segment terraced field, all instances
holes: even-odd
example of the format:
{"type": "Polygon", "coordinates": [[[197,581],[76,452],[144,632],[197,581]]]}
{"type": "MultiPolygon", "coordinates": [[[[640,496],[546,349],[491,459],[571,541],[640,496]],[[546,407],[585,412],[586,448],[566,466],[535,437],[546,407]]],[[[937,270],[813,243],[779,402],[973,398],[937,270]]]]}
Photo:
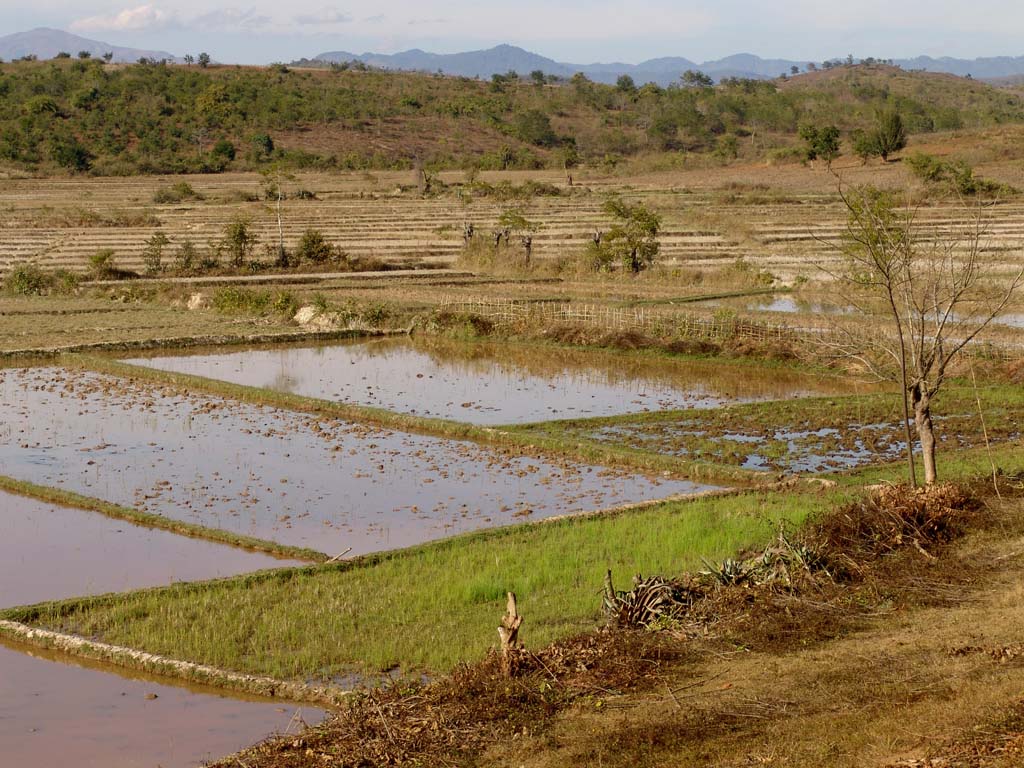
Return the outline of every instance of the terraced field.
{"type": "MultiPolygon", "coordinates": [[[[394,264],[451,265],[461,252],[463,224],[472,221],[478,233],[490,232],[503,209],[517,208],[539,227],[533,239],[533,256],[547,260],[577,254],[597,231],[607,231],[610,221],[601,209],[607,192],[613,189],[646,201],[663,213],[660,260],[665,264],[710,268],[728,266],[742,258],[785,279],[819,274],[815,265],[835,258],[827,244],[840,238],[846,212],[818,175],[808,174],[804,191],[765,193],[757,183],[757,169],[750,169],[749,179],[712,187],[690,184],[703,178],[685,174],[628,179],[594,177],[569,188],[560,176],[538,173],[533,178],[560,184],[563,195],[506,202],[460,195],[450,189],[434,197],[422,197],[409,188],[409,174],[305,175],[291,187],[311,191],[317,199],[289,199],[282,206],[285,243],[293,245],[307,228],[317,228],[351,257],[370,257],[394,264]]],[[[183,177],[204,199],[159,205],[153,202],[154,191],[182,180],[177,178],[10,180],[0,192],[0,273],[25,260],[85,273],[89,257],[100,249],[113,248],[119,267],[141,270],[144,241],[159,229],[177,243],[189,238],[201,249],[219,238],[225,224],[240,213],[250,217],[263,245],[277,242],[277,216],[269,203],[250,200],[260,192],[260,176],[230,174],[210,177],[183,177]]],[[[988,248],[1005,271],[1017,262],[1024,239],[1024,202],[1007,202],[989,210],[988,248]]],[[[960,217],[946,204],[920,210],[921,224],[948,233],[960,217]]],[[[489,174],[492,180],[522,181],[524,174],[489,174]]],[[[460,174],[448,174],[447,183],[462,182],[460,174]]]]}

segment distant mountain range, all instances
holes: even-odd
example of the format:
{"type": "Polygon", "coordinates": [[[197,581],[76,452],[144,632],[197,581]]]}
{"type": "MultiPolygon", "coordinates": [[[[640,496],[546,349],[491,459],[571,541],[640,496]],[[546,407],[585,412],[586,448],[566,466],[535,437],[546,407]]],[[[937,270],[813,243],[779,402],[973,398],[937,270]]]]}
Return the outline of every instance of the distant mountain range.
{"type": "Polygon", "coordinates": [[[178,61],[177,57],[165,51],[156,51],[122,47],[82,37],[60,30],[48,28],[38,28],[25,32],[17,33],[0,37],[0,58],[9,61],[29,55],[33,55],[40,59],[52,59],[63,51],[75,57],[83,50],[98,58],[107,53],[113,53],[112,61],[123,62],[134,62],[143,57],[150,59],[178,61]]]}
{"type": "MultiPolygon", "coordinates": [[[[500,45],[490,49],[452,54],[437,54],[415,49],[394,54],[363,53],[355,54],[344,51],[332,51],[319,54],[314,59],[327,62],[360,61],[370,66],[388,69],[437,72],[453,75],[487,78],[513,70],[524,75],[539,69],[550,76],[570,77],[579,71],[599,82],[613,82],[623,74],[629,75],[638,84],[652,81],[664,86],[677,80],[687,69],[700,71],[717,80],[729,77],[772,78],[791,71],[792,66],[805,71],[809,62],[783,59],[765,59],[752,54],[738,54],[715,60],[698,63],[682,57],[671,57],[652,59],[638,64],[614,63],[577,64],[559,62],[511,45],[500,45]]],[[[893,61],[905,69],[915,69],[981,78],[998,78],[1024,74],[1024,56],[965,59],[920,57],[893,61]]]]}
{"type": "MultiPolygon", "coordinates": [[[[663,85],[674,82],[687,70],[701,71],[717,80],[729,77],[772,78],[791,71],[792,66],[806,71],[808,62],[784,59],[765,59],[756,55],[743,53],[700,63],[681,57],[656,58],[636,64],[618,62],[586,64],[560,62],[506,43],[489,49],[451,54],[438,54],[415,49],[393,54],[364,53],[358,54],[342,51],[331,51],[318,54],[314,59],[326,62],[362,61],[368,65],[386,69],[434,72],[440,71],[450,75],[487,78],[513,70],[524,75],[536,70],[567,78],[580,71],[598,82],[613,82],[623,74],[630,75],[638,85],[650,81],[663,85]]],[[[134,62],[140,58],[181,60],[172,53],[117,46],[50,28],[39,28],[0,37],[0,58],[8,61],[32,54],[41,59],[53,58],[62,51],[76,56],[81,50],[98,57],[110,51],[115,62],[134,62]]],[[[906,69],[917,69],[985,79],[1009,78],[1024,75],[1024,57],[991,57],[968,60],[947,57],[935,58],[922,56],[908,59],[896,59],[894,63],[906,69]]]]}

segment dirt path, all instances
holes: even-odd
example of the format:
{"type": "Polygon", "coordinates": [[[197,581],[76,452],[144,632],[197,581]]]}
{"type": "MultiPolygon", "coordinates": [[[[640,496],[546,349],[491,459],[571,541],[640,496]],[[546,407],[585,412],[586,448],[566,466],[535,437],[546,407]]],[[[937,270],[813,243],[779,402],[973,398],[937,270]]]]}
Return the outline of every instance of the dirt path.
{"type": "Polygon", "coordinates": [[[905,612],[878,612],[864,630],[804,651],[769,654],[726,649],[696,669],[680,670],[648,694],[611,698],[599,707],[593,703],[566,711],[551,729],[536,737],[518,739],[493,746],[480,765],[538,768],[569,766],[782,766],[1007,766],[1024,764],[1022,752],[992,755],[983,762],[930,762],[931,756],[943,754],[943,744],[985,731],[985,725],[999,720],[1024,689],[1024,539],[1015,535],[1008,540],[990,534],[967,541],[971,556],[998,563],[996,578],[976,591],[946,590],[944,605],[905,612]]]}

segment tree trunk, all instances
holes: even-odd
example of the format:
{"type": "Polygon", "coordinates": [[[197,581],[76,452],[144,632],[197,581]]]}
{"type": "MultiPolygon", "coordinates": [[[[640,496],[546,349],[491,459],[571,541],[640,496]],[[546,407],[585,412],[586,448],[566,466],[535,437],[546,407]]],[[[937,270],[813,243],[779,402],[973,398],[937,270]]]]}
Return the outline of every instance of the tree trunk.
{"type": "Polygon", "coordinates": [[[922,451],[926,484],[930,485],[935,483],[937,479],[935,455],[936,445],[932,419],[930,412],[930,398],[922,393],[919,385],[915,385],[912,389],[912,395],[915,423],[922,451]]]}

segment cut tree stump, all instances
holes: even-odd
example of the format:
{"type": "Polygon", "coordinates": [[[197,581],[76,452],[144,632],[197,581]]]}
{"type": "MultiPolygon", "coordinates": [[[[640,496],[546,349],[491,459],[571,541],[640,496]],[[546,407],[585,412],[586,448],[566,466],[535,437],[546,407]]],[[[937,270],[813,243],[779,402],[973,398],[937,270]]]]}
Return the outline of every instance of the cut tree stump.
{"type": "Polygon", "coordinates": [[[508,599],[506,613],[502,619],[498,631],[501,647],[503,671],[506,677],[511,677],[514,672],[516,658],[519,647],[518,632],[522,622],[522,617],[518,614],[516,595],[512,592],[507,592],[508,599]]]}

